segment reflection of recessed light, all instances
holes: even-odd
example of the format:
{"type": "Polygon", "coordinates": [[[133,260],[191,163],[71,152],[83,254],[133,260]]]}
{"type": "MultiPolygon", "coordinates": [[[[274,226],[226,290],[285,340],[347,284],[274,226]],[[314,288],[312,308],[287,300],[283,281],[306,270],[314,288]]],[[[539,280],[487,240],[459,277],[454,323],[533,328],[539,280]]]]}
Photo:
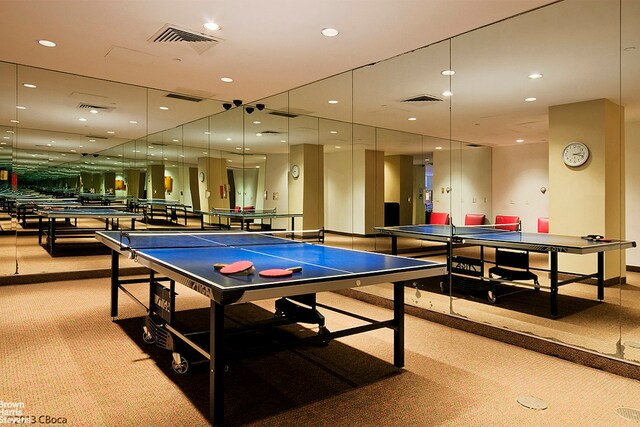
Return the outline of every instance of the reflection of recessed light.
{"type": "Polygon", "coordinates": [[[453,93],[451,91],[447,90],[442,93],[443,96],[448,97],[449,97],[453,96],[453,93]]]}
{"type": "Polygon", "coordinates": [[[83,145],[79,145],[79,148],[83,148],[83,145]]]}
{"type": "Polygon", "coordinates": [[[177,139],[172,139],[172,142],[179,142],[179,140],[177,139]]]}
{"type": "Polygon", "coordinates": [[[7,130],[6,133],[11,133],[11,134],[15,133],[15,132],[11,130],[7,130]]]}
{"type": "Polygon", "coordinates": [[[95,142],[95,139],[89,139],[89,142],[95,142]]]}
{"type": "Polygon", "coordinates": [[[336,149],[340,149],[342,147],[340,146],[335,146],[336,149]]]}
{"type": "Polygon", "coordinates": [[[440,146],[435,147],[436,150],[440,150],[443,148],[440,146]]]}
{"type": "Polygon", "coordinates": [[[543,77],[544,76],[540,73],[533,73],[529,75],[528,74],[528,78],[533,79],[539,79],[543,77]]]}
{"type": "Polygon", "coordinates": [[[450,76],[455,74],[455,71],[453,70],[445,70],[441,71],[441,74],[445,76],[450,76]]]}
{"type": "Polygon", "coordinates": [[[78,120],[82,122],[86,122],[88,120],[85,118],[79,118],[78,120]]]}
{"type": "Polygon", "coordinates": [[[418,119],[414,117],[411,117],[407,119],[410,121],[415,121],[418,119]]]}
{"type": "Polygon", "coordinates": [[[232,138],[228,137],[227,139],[226,137],[226,141],[232,141],[232,138]]]}
{"type": "Polygon", "coordinates": [[[207,135],[211,135],[211,132],[207,131],[205,131],[204,134],[207,135]]]}
{"type": "Polygon", "coordinates": [[[128,122],[131,124],[136,124],[139,122],[132,120],[128,122]]]}
{"type": "Polygon", "coordinates": [[[286,143],[286,140],[283,139],[279,141],[282,143],[286,143]]]}
{"type": "Polygon", "coordinates": [[[220,25],[214,22],[208,22],[204,24],[204,26],[205,28],[212,31],[217,31],[221,28],[220,25]]]}
{"type": "Polygon", "coordinates": [[[159,109],[162,110],[169,110],[169,107],[164,106],[160,106],[159,109]]]}
{"type": "Polygon", "coordinates": [[[69,150],[72,152],[76,152],[76,150],[74,149],[69,150]]]}
{"type": "Polygon", "coordinates": [[[339,33],[340,32],[336,29],[332,28],[325,28],[321,30],[322,35],[323,35],[327,37],[334,37],[338,35],[339,33]]]}
{"type": "Polygon", "coordinates": [[[24,83],[23,86],[27,88],[36,88],[36,85],[28,83],[24,83]]]}
{"type": "Polygon", "coordinates": [[[528,102],[532,102],[537,100],[537,98],[533,97],[532,97],[525,98],[525,101],[528,102]]]}
{"type": "Polygon", "coordinates": [[[16,109],[25,110],[26,108],[27,107],[21,106],[16,106],[16,109]]]}
{"type": "Polygon", "coordinates": [[[148,146],[149,149],[153,149],[156,147],[152,146],[148,146]]]}
{"type": "Polygon", "coordinates": [[[97,114],[98,112],[98,110],[92,109],[89,111],[91,114],[97,114]]]}
{"type": "Polygon", "coordinates": [[[38,40],[38,43],[43,46],[48,47],[55,47],[56,45],[56,43],[52,41],[41,39],[43,40],[38,40]]]}
{"type": "Polygon", "coordinates": [[[338,132],[334,130],[330,131],[331,134],[337,134],[338,132]]]}
{"type": "Polygon", "coordinates": [[[262,133],[256,133],[256,136],[262,136],[262,133]]]}
{"type": "Polygon", "coordinates": [[[247,151],[252,150],[248,147],[247,147],[243,150],[247,151]]]}
{"type": "Polygon", "coordinates": [[[17,120],[10,120],[11,123],[19,123],[19,121],[17,120]]]}
{"type": "Polygon", "coordinates": [[[256,165],[256,168],[258,169],[261,167],[258,165],[256,165]]]}
{"type": "Polygon", "coordinates": [[[253,121],[253,124],[261,124],[261,121],[253,121]]]}
{"type": "Polygon", "coordinates": [[[336,104],[340,101],[334,100],[329,100],[328,103],[331,104],[336,104]]]}
{"type": "Polygon", "coordinates": [[[227,162],[232,162],[232,160],[231,159],[227,159],[227,162]]]}
{"type": "Polygon", "coordinates": [[[237,150],[241,150],[243,148],[239,147],[234,148],[237,150]]]}
{"type": "Polygon", "coordinates": [[[517,139],[516,141],[517,143],[521,143],[524,142],[524,139],[517,139]]]}
{"type": "Polygon", "coordinates": [[[11,137],[5,136],[4,135],[3,139],[9,140],[10,138],[11,137]]]}
{"type": "Polygon", "coordinates": [[[429,158],[425,158],[425,161],[428,162],[431,160],[429,158]]]}
{"type": "Polygon", "coordinates": [[[201,152],[204,154],[208,154],[209,153],[205,151],[201,152]]]}
{"type": "Polygon", "coordinates": [[[233,82],[233,79],[229,77],[223,77],[220,79],[222,82],[229,83],[233,82]]]}
{"type": "Polygon", "coordinates": [[[115,134],[115,131],[107,131],[108,134],[115,134]]]}

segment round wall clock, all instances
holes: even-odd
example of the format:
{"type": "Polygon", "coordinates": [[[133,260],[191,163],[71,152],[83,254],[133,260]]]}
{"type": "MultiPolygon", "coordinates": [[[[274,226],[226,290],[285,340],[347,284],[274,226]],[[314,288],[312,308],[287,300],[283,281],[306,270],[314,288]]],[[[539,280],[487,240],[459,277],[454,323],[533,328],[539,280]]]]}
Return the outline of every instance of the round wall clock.
{"type": "Polygon", "coordinates": [[[297,164],[293,164],[291,168],[291,173],[292,177],[296,179],[299,177],[300,173],[300,168],[297,164]]]}
{"type": "Polygon", "coordinates": [[[199,172],[199,180],[202,182],[206,181],[205,180],[205,173],[203,172],[199,172]]]}
{"type": "Polygon", "coordinates": [[[585,164],[589,158],[590,153],[588,147],[584,143],[578,142],[571,142],[564,148],[562,156],[565,164],[570,167],[577,167],[581,166],[585,164]]]}

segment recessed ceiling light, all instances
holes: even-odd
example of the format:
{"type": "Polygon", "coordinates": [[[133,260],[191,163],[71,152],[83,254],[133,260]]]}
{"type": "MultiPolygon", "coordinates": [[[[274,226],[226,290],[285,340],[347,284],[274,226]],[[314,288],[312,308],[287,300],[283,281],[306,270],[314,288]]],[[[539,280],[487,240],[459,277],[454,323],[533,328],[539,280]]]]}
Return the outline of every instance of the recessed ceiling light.
{"type": "Polygon", "coordinates": [[[159,109],[162,110],[169,110],[169,107],[164,106],[160,106],[159,109]]]}
{"type": "Polygon", "coordinates": [[[528,102],[532,102],[537,100],[537,98],[533,97],[532,97],[525,98],[525,101],[528,102]]]}
{"type": "Polygon", "coordinates": [[[334,130],[330,131],[331,134],[337,134],[338,132],[334,130]]]}
{"type": "Polygon", "coordinates": [[[19,121],[17,120],[10,120],[11,123],[19,123],[19,121]]]}
{"type": "Polygon", "coordinates": [[[232,138],[226,138],[226,141],[232,141],[232,138]]]}
{"type": "Polygon", "coordinates": [[[27,88],[36,88],[37,86],[33,84],[28,83],[24,83],[23,86],[27,88]]]}
{"type": "Polygon", "coordinates": [[[415,121],[418,119],[414,117],[411,117],[407,119],[410,121],[415,121]]]}
{"type": "Polygon", "coordinates": [[[336,149],[340,149],[342,147],[340,146],[335,146],[336,149]]]}
{"type": "Polygon", "coordinates": [[[334,100],[329,100],[328,103],[331,104],[336,104],[340,101],[334,100]]]}
{"type": "Polygon", "coordinates": [[[455,74],[455,71],[453,70],[445,70],[441,71],[441,74],[445,76],[451,76],[455,74]]]}
{"type": "Polygon", "coordinates": [[[436,150],[440,150],[443,148],[440,146],[435,147],[436,150]]]}
{"type": "Polygon", "coordinates": [[[129,121],[130,124],[138,124],[138,122],[133,120],[129,121]]]}
{"type": "Polygon", "coordinates": [[[453,96],[453,93],[451,91],[447,90],[442,93],[443,96],[448,97],[449,97],[453,96]]]}
{"type": "Polygon", "coordinates": [[[38,43],[43,46],[48,47],[55,47],[56,45],[56,43],[55,42],[43,39],[39,40],[38,39],[38,43]]]}
{"type": "Polygon", "coordinates": [[[338,35],[339,33],[340,32],[336,29],[332,28],[325,28],[321,30],[322,35],[323,35],[327,37],[334,37],[338,35]]]}
{"type": "Polygon", "coordinates": [[[115,134],[115,131],[107,131],[108,134],[115,134]]]}
{"type": "Polygon", "coordinates": [[[253,124],[261,124],[261,121],[253,121],[253,124]]]}
{"type": "Polygon", "coordinates": [[[539,79],[543,77],[543,74],[539,73],[533,73],[529,75],[528,74],[528,78],[533,79],[539,79]]]}
{"type": "Polygon", "coordinates": [[[261,167],[258,165],[254,166],[258,169],[261,167]]]}
{"type": "Polygon", "coordinates": [[[86,122],[88,120],[85,118],[79,118],[78,120],[82,122],[86,122]]]}
{"type": "Polygon", "coordinates": [[[26,108],[27,107],[21,106],[16,106],[16,109],[25,110],[26,108]]]}
{"type": "Polygon", "coordinates": [[[179,140],[177,139],[172,139],[172,142],[179,142],[179,140]]]}
{"type": "Polygon", "coordinates": [[[223,77],[220,79],[222,82],[229,83],[233,82],[233,79],[229,77],[223,77]]]}
{"type": "Polygon", "coordinates": [[[521,143],[524,142],[524,139],[517,139],[516,141],[517,143],[521,143]]]}
{"type": "Polygon", "coordinates": [[[262,133],[256,133],[256,136],[262,136],[262,133]]]}
{"type": "Polygon", "coordinates": [[[97,114],[98,112],[98,110],[92,109],[89,111],[91,114],[97,114]]]}
{"type": "Polygon", "coordinates": [[[208,22],[204,24],[204,26],[205,28],[212,31],[217,31],[221,29],[220,25],[214,22],[208,22]]]}

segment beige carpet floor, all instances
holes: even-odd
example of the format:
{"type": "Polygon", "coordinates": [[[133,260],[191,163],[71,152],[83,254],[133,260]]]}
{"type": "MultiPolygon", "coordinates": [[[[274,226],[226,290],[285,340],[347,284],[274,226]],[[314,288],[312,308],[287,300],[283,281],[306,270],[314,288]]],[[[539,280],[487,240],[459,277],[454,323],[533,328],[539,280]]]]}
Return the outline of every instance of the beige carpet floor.
{"type": "MultiPolygon", "coordinates": [[[[392,365],[392,332],[381,330],[333,341],[327,346],[268,353],[230,363],[225,400],[227,425],[288,426],[628,426],[636,424],[619,416],[617,408],[640,408],[640,382],[593,369],[407,316],[406,321],[406,368],[398,372],[392,365]],[[546,410],[529,410],[516,402],[520,396],[534,396],[549,404],[546,410]]],[[[64,418],[70,426],[207,426],[208,371],[204,365],[197,365],[181,377],[170,369],[170,352],[141,342],[141,308],[125,297],[121,297],[121,317],[114,323],[109,316],[109,279],[95,279],[0,287],[0,361],[0,401],[24,403],[24,414],[64,418]]],[[[390,318],[390,311],[339,295],[330,293],[318,295],[321,302],[379,319],[390,318]]],[[[269,315],[274,302],[265,300],[259,306],[244,304],[229,309],[230,324],[252,316],[269,315]]],[[[179,310],[198,310],[207,305],[206,299],[179,285],[179,310]]],[[[323,309],[330,330],[356,325],[359,321],[323,309]]],[[[147,294],[143,285],[132,290],[143,298],[147,294]]],[[[298,325],[293,331],[300,334],[314,333],[298,325]]]]}

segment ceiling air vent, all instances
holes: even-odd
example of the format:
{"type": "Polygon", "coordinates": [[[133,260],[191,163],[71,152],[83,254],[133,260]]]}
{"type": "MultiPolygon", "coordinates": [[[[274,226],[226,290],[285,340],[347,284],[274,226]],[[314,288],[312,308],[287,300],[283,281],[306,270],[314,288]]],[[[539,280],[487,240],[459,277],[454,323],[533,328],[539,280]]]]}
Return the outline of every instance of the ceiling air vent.
{"type": "Polygon", "coordinates": [[[85,135],[86,138],[93,139],[99,139],[106,140],[110,138],[104,136],[90,135],[85,135]]]}
{"type": "Polygon", "coordinates": [[[298,117],[298,115],[281,111],[270,111],[269,114],[277,116],[290,118],[294,118],[298,117]]]}
{"type": "Polygon", "coordinates": [[[108,107],[97,105],[86,103],[79,103],[77,107],[79,109],[93,110],[102,111],[109,111],[113,110],[113,107],[108,107]]]}
{"type": "Polygon", "coordinates": [[[193,102],[200,102],[204,99],[175,93],[168,93],[165,97],[176,99],[193,102]]]}
{"type": "Polygon", "coordinates": [[[180,28],[167,23],[148,40],[153,43],[187,43],[199,54],[203,53],[218,42],[218,40],[208,35],[180,28]]]}
{"type": "Polygon", "coordinates": [[[421,94],[423,95],[419,95],[402,100],[401,102],[427,102],[442,101],[442,99],[426,94],[421,94]]]}

